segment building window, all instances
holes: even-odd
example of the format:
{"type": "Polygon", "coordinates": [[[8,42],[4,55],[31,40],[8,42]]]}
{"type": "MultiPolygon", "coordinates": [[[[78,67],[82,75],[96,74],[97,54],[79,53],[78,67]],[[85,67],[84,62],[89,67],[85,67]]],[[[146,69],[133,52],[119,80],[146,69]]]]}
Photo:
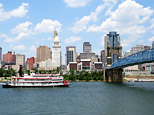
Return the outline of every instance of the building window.
{"type": "Polygon", "coordinates": [[[59,42],[54,42],[54,45],[59,45],[59,42]]]}

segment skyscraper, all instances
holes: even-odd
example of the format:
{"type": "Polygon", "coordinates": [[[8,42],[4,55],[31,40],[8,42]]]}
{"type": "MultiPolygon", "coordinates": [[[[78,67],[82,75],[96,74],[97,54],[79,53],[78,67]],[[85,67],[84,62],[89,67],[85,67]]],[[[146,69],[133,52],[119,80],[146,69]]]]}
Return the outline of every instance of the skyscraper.
{"type": "Polygon", "coordinates": [[[105,61],[105,50],[102,50],[101,53],[101,61],[104,65],[105,61]]]}
{"type": "Polygon", "coordinates": [[[83,53],[90,53],[92,51],[91,46],[92,45],[88,42],[84,42],[83,47],[83,53]]]}
{"type": "Polygon", "coordinates": [[[105,63],[106,61],[105,65],[110,66],[112,66],[112,62],[113,63],[121,58],[122,52],[122,47],[120,45],[120,37],[118,33],[117,35],[117,33],[113,31],[114,32],[108,32],[110,33],[106,35],[104,41],[105,39],[104,43],[105,41],[105,49],[104,47],[105,51],[105,63]]]}
{"type": "Polygon", "coordinates": [[[76,47],[74,46],[70,46],[66,47],[66,67],[69,63],[70,62],[76,62],[76,47]]]}
{"type": "Polygon", "coordinates": [[[46,46],[39,46],[41,47],[37,48],[37,62],[40,62],[48,59],[51,58],[50,52],[50,48],[46,46]]]}
{"type": "Polygon", "coordinates": [[[0,46],[0,61],[2,61],[2,48],[0,46]]]}
{"type": "Polygon", "coordinates": [[[25,67],[25,55],[17,54],[16,57],[16,65],[20,66],[21,64],[24,69],[25,67]]]}

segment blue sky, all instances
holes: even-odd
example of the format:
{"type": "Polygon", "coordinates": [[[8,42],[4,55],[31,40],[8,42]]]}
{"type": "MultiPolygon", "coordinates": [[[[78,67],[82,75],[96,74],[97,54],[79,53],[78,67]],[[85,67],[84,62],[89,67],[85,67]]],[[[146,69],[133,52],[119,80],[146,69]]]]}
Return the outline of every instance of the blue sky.
{"type": "Polygon", "coordinates": [[[104,49],[104,35],[111,31],[116,31],[121,37],[121,44],[123,47],[123,52],[124,52],[137,44],[151,45],[154,40],[154,0],[0,0],[0,45],[3,49],[3,54],[10,50],[17,52],[15,53],[25,54],[27,58],[32,56],[36,57],[36,48],[42,45],[46,45],[52,48],[53,32],[56,28],[61,41],[61,48],[63,60],[63,65],[65,60],[66,46],[76,46],[78,53],[82,52],[82,48],[83,42],[87,41],[92,44],[92,51],[99,54],[102,49],[104,49]]]}

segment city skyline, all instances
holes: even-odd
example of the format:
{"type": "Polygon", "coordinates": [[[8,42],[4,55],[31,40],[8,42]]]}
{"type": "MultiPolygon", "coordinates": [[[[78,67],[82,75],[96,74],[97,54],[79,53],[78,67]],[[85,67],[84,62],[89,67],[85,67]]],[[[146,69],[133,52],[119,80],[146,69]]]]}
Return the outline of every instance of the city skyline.
{"type": "Polygon", "coordinates": [[[46,2],[40,1],[38,2],[30,0],[28,1],[25,0],[21,1],[16,0],[12,1],[1,1],[0,4],[0,27],[1,25],[0,38],[1,46],[3,50],[3,54],[10,50],[16,51],[16,54],[25,54],[27,58],[36,57],[36,48],[40,46],[44,46],[52,47],[53,33],[54,29],[58,31],[59,38],[60,36],[63,65],[65,62],[65,58],[66,46],[76,46],[76,52],[82,52],[82,46],[84,42],[91,42],[93,52],[100,55],[100,51],[104,49],[104,36],[110,32],[108,31],[116,31],[120,35],[121,39],[121,44],[123,48],[123,55],[124,52],[137,44],[149,45],[150,47],[154,38],[154,6],[151,1],[129,0],[118,0],[120,1],[112,0],[100,0],[96,1],[92,0],[78,0],[80,1],[72,0],[71,2],[68,0],[55,1],[51,1],[47,0],[46,2]]]}

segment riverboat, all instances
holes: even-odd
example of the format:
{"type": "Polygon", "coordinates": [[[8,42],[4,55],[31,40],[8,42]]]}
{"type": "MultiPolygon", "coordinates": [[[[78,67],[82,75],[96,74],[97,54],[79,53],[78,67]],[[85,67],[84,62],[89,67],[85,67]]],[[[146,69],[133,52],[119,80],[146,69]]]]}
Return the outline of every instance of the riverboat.
{"type": "Polygon", "coordinates": [[[70,83],[69,82],[68,80],[64,80],[63,76],[61,76],[57,74],[39,74],[31,73],[31,75],[26,75],[26,74],[23,76],[18,77],[16,76],[12,76],[11,78],[11,82],[7,84],[3,84],[3,88],[9,88],[24,87],[68,87],[70,83]]]}

